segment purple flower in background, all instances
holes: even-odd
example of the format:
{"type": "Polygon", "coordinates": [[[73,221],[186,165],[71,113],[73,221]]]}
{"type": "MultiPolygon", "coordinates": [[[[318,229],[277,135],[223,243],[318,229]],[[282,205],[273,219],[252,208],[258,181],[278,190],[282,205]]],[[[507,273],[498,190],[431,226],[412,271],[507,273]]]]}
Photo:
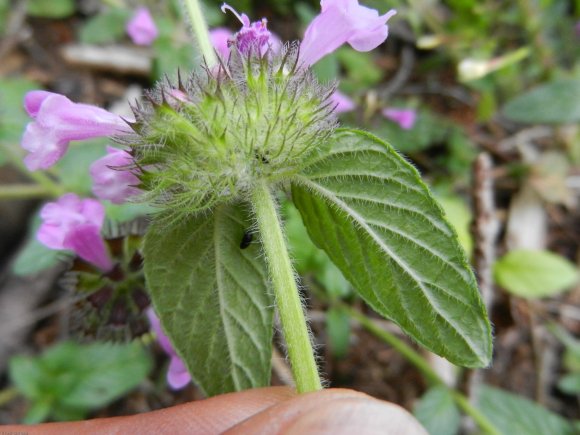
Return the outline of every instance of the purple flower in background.
{"type": "Polygon", "coordinates": [[[113,265],[103,239],[100,234],[105,215],[105,209],[99,201],[92,199],[81,199],[73,193],[68,193],[59,198],[56,202],[47,203],[41,210],[40,215],[42,222],[37,233],[37,239],[47,247],[58,250],[63,249],[71,250],[84,260],[95,265],[104,271],[109,271],[113,265]]]}
{"type": "Polygon", "coordinates": [[[167,381],[170,387],[175,390],[180,389],[184,387],[191,382],[191,377],[184,363],[174,350],[168,337],[164,333],[161,327],[160,322],[153,309],[149,308],[147,314],[152,328],[156,335],[157,340],[161,347],[170,356],[170,363],[167,375],[167,381]]]}
{"type": "Polygon", "coordinates": [[[321,13],[311,22],[306,30],[300,49],[300,58],[303,65],[308,67],[314,64],[323,57],[339,48],[343,43],[349,43],[356,51],[370,51],[385,41],[388,35],[387,21],[397,13],[394,9],[379,17],[378,11],[359,5],[357,0],[321,0],[321,13]]]}
{"type": "Polygon", "coordinates": [[[136,45],[147,46],[151,45],[158,35],[158,30],[152,17],[149,11],[146,7],[140,7],[135,12],[133,16],[127,24],[126,27],[126,31],[130,38],[136,45]]]}
{"type": "Polygon", "coordinates": [[[222,57],[227,58],[229,54],[229,43],[233,37],[233,32],[226,28],[222,27],[219,27],[214,29],[210,30],[210,40],[213,46],[216,50],[222,57]]]}
{"type": "Polygon", "coordinates": [[[406,109],[388,108],[382,110],[382,114],[387,118],[397,123],[401,128],[406,130],[411,129],[414,125],[416,121],[417,117],[417,112],[412,109],[406,109]]]}
{"type": "Polygon", "coordinates": [[[110,200],[113,204],[122,204],[129,198],[136,195],[140,192],[136,187],[140,182],[136,175],[126,168],[132,164],[133,160],[130,154],[123,150],[108,146],[107,149],[107,155],[93,162],[90,167],[90,174],[93,180],[93,186],[92,190],[97,198],[110,200]]]}
{"type": "Polygon", "coordinates": [[[24,107],[33,120],[27,126],[22,139],[21,146],[30,153],[24,159],[25,166],[31,171],[50,168],[67,152],[69,142],[73,141],[113,135],[120,132],[128,131],[127,124],[118,116],[98,107],[86,104],[74,103],[62,95],[45,91],[31,91],[25,95],[24,107]]]}
{"type": "Polygon", "coordinates": [[[335,112],[338,113],[343,113],[348,112],[354,110],[356,106],[352,100],[341,92],[337,90],[332,94],[331,98],[332,102],[336,105],[335,112]]]}
{"type": "Polygon", "coordinates": [[[262,20],[251,23],[249,17],[245,14],[241,15],[230,6],[224,3],[221,9],[224,14],[228,9],[235,15],[242,24],[242,28],[234,35],[233,44],[234,42],[241,53],[246,53],[253,47],[257,47],[264,52],[268,48],[270,43],[271,33],[267,28],[267,21],[264,17],[262,20]]]}

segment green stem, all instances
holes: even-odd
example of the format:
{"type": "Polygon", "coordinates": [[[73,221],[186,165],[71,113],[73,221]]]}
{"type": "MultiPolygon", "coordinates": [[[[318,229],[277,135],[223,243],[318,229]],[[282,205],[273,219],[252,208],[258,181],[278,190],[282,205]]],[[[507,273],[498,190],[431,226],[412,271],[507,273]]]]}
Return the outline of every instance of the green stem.
{"type": "Polygon", "coordinates": [[[39,171],[31,171],[27,169],[23,162],[22,156],[17,153],[10,146],[4,146],[3,149],[10,160],[10,163],[16,167],[20,172],[43,187],[51,197],[58,197],[65,193],[65,189],[44,173],[39,171]]]}
{"type": "Polygon", "coordinates": [[[23,199],[52,197],[53,193],[42,185],[26,184],[16,184],[12,185],[0,185],[0,200],[23,199]]]}
{"type": "Polygon", "coordinates": [[[282,229],[281,222],[276,207],[276,202],[267,184],[263,182],[252,191],[252,202],[274,290],[283,332],[293,373],[297,391],[301,393],[323,389],[322,388],[315,360],[301,300],[299,294],[295,277],[282,229]]]}
{"type": "Polygon", "coordinates": [[[19,395],[19,393],[17,389],[12,387],[13,388],[7,388],[3,390],[0,391],[0,406],[2,406],[8,403],[14,399],[19,395]]]}
{"type": "Polygon", "coordinates": [[[214,66],[217,62],[217,58],[213,47],[210,40],[208,27],[203,15],[200,3],[198,0],[184,0],[184,2],[194,34],[199,46],[201,52],[204,57],[208,67],[214,66]]]}
{"type": "Polygon", "coordinates": [[[429,383],[436,386],[441,386],[448,389],[457,405],[463,410],[465,414],[469,415],[473,420],[485,433],[493,435],[502,435],[499,431],[488,418],[472,405],[467,398],[459,392],[448,387],[440,377],[425,360],[422,356],[403,341],[394,335],[380,327],[374,322],[362,313],[345,304],[341,304],[344,308],[348,310],[351,316],[356,320],[367,330],[390,345],[400,353],[423,374],[429,383]]]}

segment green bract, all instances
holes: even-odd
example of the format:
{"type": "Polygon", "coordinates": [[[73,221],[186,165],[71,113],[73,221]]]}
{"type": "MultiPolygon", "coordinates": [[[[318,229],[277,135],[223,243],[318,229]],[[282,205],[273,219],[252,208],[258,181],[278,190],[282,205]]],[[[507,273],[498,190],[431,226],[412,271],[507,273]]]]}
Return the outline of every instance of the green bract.
{"type": "Polygon", "coordinates": [[[297,45],[288,45],[281,55],[274,55],[269,51],[263,55],[252,50],[246,56],[233,49],[228,61],[199,74],[193,74],[185,84],[180,81],[175,86],[170,83],[160,84],[149,96],[149,103],[134,110],[137,120],[133,127],[136,134],[126,140],[133,150],[136,164],[143,173],[141,177],[142,187],[148,197],[162,207],[171,218],[177,218],[207,209],[219,202],[225,202],[246,196],[259,181],[266,180],[277,182],[296,172],[323,148],[337,123],[330,98],[334,88],[319,86],[309,69],[296,69],[297,45]]]}

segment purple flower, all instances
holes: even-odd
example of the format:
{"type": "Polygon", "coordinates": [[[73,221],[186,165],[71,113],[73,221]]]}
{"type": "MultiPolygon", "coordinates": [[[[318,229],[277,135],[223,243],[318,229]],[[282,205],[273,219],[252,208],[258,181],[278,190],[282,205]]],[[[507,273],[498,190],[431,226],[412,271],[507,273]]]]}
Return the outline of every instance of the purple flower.
{"type": "Polygon", "coordinates": [[[149,11],[146,7],[140,7],[135,12],[133,16],[127,24],[126,27],[126,31],[130,38],[136,45],[147,46],[151,45],[158,35],[158,30],[149,11]]]}
{"type": "Polygon", "coordinates": [[[170,363],[167,375],[167,381],[170,387],[175,390],[181,389],[191,382],[191,377],[184,363],[174,350],[168,337],[164,334],[159,320],[152,308],[148,308],[147,314],[152,328],[156,335],[157,340],[161,347],[170,356],[170,363]]]}
{"type": "Polygon", "coordinates": [[[357,0],[321,0],[321,13],[311,22],[306,30],[300,49],[300,58],[303,66],[311,66],[326,55],[334,51],[344,43],[348,43],[358,51],[370,51],[385,41],[388,35],[387,21],[397,13],[394,9],[379,17],[378,11],[359,5],[357,0]]]}
{"type": "Polygon", "coordinates": [[[235,44],[241,53],[246,53],[254,47],[260,49],[262,53],[267,50],[271,41],[271,32],[268,31],[267,26],[267,21],[264,17],[262,20],[251,23],[249,17],[245,14],[241,15],[230,6],[224,3],[221,9],[224,14],[228,9],[235,15],[242,24],[242,28],[235,34],[233,40],[227,45],[235,44]]]}
{"type": "MultiPolygon", "coordinates": [[[[210,30],[210,41],[216,50],[223,58],[228,59],[230,48],[229,50],[230,45],[236,41],[234,34],[230,29],[219,27],[214,29],[210,30]]],[[[263,55],[269,47],[276,53],[279,52],[283,44],[280,38],[274,33],[270,32],[269,42],[261,47],[262,53],[263,55]]]]}
{"type": "Polygon", "coordinates": [[[31,171],[50,168],[65,154],[70,141],[86,139],[113,135],[120,132],[127,132],[128,128],[125,122],[118,116],[98,107],[86,104],[74,103],[62,95],[45,91],[31,91],[25,95],[24,107],[33,120],[27,126],[22,139],[21,146],[30,153],[24,159],[25,166],[31,171]]]}
{"type": "Polygon", "coordinates": [[[58,250],[63,249],[71,250],[84,260],[95,265],[105,272],[114,267],[100,232],[104,221],[105,211],[101,203],[93,199],[81,199],[73,193],[68,193],[59,198],[56,202],[48,203],[41,209],[40,215],[42,222],[37,233],[37,239],[47,247],[58,250]]]}
{"type": "Polygon", "coordinates": [[[338,113],[343,113],[348,112],[354,110],[356,106],[352,100],[341,92],[337,90],[332,94],[331,98],[332,102],[336,105],[335,112],[338,113]]]}
{"type": "Polygon", "coordinates": [[[382,114],[387,118],[397,123],[401,128],[406,130],[411,129],[414,125],[416,121],[417,116],[417,112],[412,109],[406,109],[388,108],[382,110],[382,114]]]}
{"type": "Polygon", "coordinates": [[[133,160],[130,154],[123,150],[108,146],[107,149],[107,155],[93,162],[90,167],[90,174],[93,180],[93,186],[92,190],[97,198],[110,200],[113,204],[122,204],[130,197],[137,195],[140,191],[135,186],[139,184],[139,180],[135,174],[126,168],[131,165],[133,160]]]}

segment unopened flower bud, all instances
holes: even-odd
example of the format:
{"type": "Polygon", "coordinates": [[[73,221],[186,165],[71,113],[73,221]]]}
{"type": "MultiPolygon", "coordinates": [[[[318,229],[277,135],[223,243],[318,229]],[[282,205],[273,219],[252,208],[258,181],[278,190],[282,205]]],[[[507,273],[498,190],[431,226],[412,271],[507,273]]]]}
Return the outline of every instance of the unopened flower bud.
{"type": "Polygon", "coordinates": [[[124,143],[130,147],[145,198],[162,207],[171,218],[178,218],[207,209],[218,203],[244,198],[257,183],[265,179],[273,183],[285,180],[298,171],[320,152],[336,125],[335,105],[332,101],[333,87],[320,86],[309,69],[297,68],[297,44],[286,47],[280,55],[274,55],[270,49],[264,55],[257,48],[244,54],[234,47],[228,62],[200,76],[195,74],[185,83],[180,82],[175,85],[162,82],[148,97],[149,102],[135,108],[136,121],[132,126],[135,134],[124,138],[124,143]],[[175,104],[175,89],[179,90],[180,104],[175,104]]]}

